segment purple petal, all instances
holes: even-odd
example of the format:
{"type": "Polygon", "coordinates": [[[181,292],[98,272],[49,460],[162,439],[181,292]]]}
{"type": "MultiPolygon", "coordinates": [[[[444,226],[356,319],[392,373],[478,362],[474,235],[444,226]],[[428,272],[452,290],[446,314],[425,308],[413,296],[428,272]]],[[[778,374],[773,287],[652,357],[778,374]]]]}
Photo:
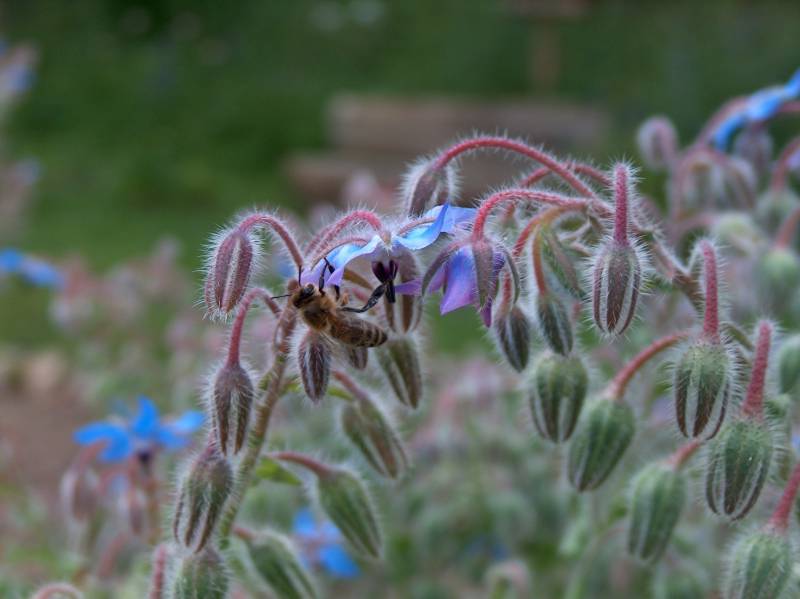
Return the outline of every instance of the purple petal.
{"type": "Polygon", "coordinates": [[[475,303],[477,296],[477,291],[475,277],[475,267],[472,252],[470,246],[465,246],[457,251],[450,259],[445,267],[447,271],[445,275],[445,290],[440,306],[441,315],[449,312],[475,303]]]}
{"type": "Polygon", "coordinates": [[[422,283],[421,279],[417,278],[412,280],[401,283],[395,285],[395,293],[403,295],[419,295],[421,292],[421,287],[422,283]]]}

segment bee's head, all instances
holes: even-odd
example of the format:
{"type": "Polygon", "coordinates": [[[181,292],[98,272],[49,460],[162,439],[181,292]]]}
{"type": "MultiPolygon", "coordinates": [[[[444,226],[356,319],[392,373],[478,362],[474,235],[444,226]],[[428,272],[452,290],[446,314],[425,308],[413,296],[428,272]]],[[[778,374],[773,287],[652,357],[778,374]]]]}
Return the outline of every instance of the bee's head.
{"type": "Polygon", "coordinates": [[[297,308],[301,307],[313,299],[320,291],[316,285],[310,283],[303,286],[297,291],[293,300],[293,305],[297,308]]]}

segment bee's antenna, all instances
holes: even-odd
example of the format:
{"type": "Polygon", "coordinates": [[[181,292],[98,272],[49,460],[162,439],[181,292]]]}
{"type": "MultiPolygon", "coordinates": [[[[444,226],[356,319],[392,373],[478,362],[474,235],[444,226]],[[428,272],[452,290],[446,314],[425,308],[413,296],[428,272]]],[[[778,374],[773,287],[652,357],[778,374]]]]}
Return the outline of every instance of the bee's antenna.
{"type": "Polygon", "coordinates": [[[293,294],[291,293],[289,293],[281,295],[273,296],[269,299],[279,299],[289,297],[293,294]]]}

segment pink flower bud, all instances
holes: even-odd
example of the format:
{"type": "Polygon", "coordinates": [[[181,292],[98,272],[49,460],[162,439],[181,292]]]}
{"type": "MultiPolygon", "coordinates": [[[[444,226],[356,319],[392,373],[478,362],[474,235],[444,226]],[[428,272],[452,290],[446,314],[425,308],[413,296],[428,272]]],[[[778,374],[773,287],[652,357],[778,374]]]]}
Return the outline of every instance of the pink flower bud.
{"type": "Polygon", "coordinates": [[[254,398],[254,390],[250,375],[239,363],[232,363],[226,362],[218,372],[214,381],[212,414],[213,424],[213,431],[219,448],[223,455],[235,455],[240,451],[244,443],[248,427],[251,408],[254,398]]]}
{"type": "Polygon", "coordinates": [[[204,291],[206,307],[210,313],[226,315],[233,311],[243,297],[247,289],[254,266],[256,251],[256,246],[249,235],[235,229],[220,237],[215,249],[210,258],[210,266],[205,285],[204,291]]]}
{"type": "Polygon", "coordinates": [[[297,352],[297,362],[300,375],[306,395],[316,404],[323,399],[326,393],[330,377],[331,367],[331,351],[323,336],[310,328],[298,345],[297,352]]]}
{"type": "Polygon", "coordinates": [[[663,116],[656,116],[648,119],[641,125],[637,133],[637,143],[642,160],[649,169],[656,171],[662,171],[668,168],[678,153],[678,137],[673,123],[667,118],[663,116]]]}
{"type": "Polygon", "coordinates": [[[639,294],[641,281],[641,264],[635,248],[610,239],[600,248],[594,261],[592,307],[594,322],[601,332],[610,335],[619,335],[625,331],[633,319],[639,294]]]}
{"type": "Polygon", "coordinates": [[[439,166],[434,162],[421,162],[411,167],[406,175],[403,187],[402,194],[405,200],[409,216],[415,217],[421,215],[429,208],[446,202],[455,194],[456,182],[455,172],[452,166],[439,166]]]}

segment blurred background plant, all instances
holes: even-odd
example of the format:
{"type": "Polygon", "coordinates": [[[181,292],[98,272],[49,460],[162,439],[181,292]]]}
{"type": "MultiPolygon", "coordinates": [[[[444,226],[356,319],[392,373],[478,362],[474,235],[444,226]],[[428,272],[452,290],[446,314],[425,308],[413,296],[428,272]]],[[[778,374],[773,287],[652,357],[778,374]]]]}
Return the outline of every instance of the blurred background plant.
{"type": "MultiPolygon", "coordinates": [[[[365,1],[242,2],[222,7],[175,0],[59,2],[3,2],[4,48],[0,57],[0,250],[0,295],[5,309],[0,329],[0,595],[24,596],[47,579],[91,580],[97,596],[144,597],[149,584],[149,553],[131,508],[144,499],[127,483],[109,483],[95,548],[67,543],[71,526],[62,526],[64,489],[81,456],[72,432],[111,413],[114,400],[132,409],[136,396],[147,394],[169,415],[197,409],[201,379],[226,342],[223,326],[205,321],[196,306],[201,247],[218,225],[253,204],[281,207],[300,221],[325,222],[333,204],[366,203],[387,209],[406,162],[478,127],[503,127],[581,156],[633,155],[636,126],[651,113],[668,113],[681,139],[690,139],[723,100],[785,78],[798,66],[792,48],[800,8],[789,3],[722,0],[695,5],[677,3],[490,1],[365,1]],[[451,123],[431,138],[421,112],[451,123]],[[501,120],[520,97],[518,111],[538,117],[501,120]],[[541,122],[550,119],[563,127],[540,138],[541,122]],[[114,560],[98,557],[114,546],[114,560]],[[121,530],[134,538],[117,542],[121,530]]],[[[415,470],[393,488],[374,487],[385,528],[386,557],[380,565],[358,563],[319,515],[311,528],[296,480],[260,482],[243,508],[248,521],[270,521],[292,540],[331,593],[425,597],[484,596],[489,584],[523,596],[640,597],[652,592],[674,597],[674,569],[703,597],[719,584],[717,550],[731,535],[693,500],[685,511],[663,567],[654,575],[625,556],[625,488],[605,488],[588,498],[571,492],[561,473],[564,457],[519,423],[522,404],[511,370],[484,358],[488,347],[474,313],[462,311],[431,322],[428,392],[423,407],[401,426],[415,470]]],[[[713,214],[690,207],[678,240],[685,255],[698,229],[713,232],[727,249],[723,279],[733,283],[732,317],[749,324],[766,304],[785,330],[795,331],[800,305],[791,282],[799,278],[793,243],[765,252],[765,231],[775,231],[796,202],[790,175],[767,180],[755,156],[744,156],[755,166],[754,198],[722,192],[713,214]],[[758,226],[742,213],[763,189],[758,226]],[[755,285],[740,288],[758,269],[761,289],[783,289],[759,296],[755,285]]],[[[313,447],[337,460],[348,455],[346,438],[332,434],[331,413],[288,400],[280,407],[271,444],[313,447]]],[[[619,483],[675,446],[663,403],[664,377],[654,373],[651,385],[638,379],[636,393],[652,398],[647,440],[624,458],[619,483]]],[[[670,307],[656,302],[630,331],[625,348],[594,346],[583,330],[580,339],[595,351],[595,369],[607,375],[655,337],[651,327],[670,307]]],[[[275,325],[266,314],[249,326],[248,358],[260,367],[275,325]]],[[[663,208],[665,175],[647,173],[641,188],[663,208]]],[[[175,459],[166,455],[157,468],[161,498],[167,498],[175,459]]],[[[771,126],[774,148],[782,148],[796,126],[788,118],[771,126]]],[[[94,462],[80,473],[91,485],[116,479],[94,462]]],[[[752,520],[765,520],[764,506],[775,504],[778,488],[773,484],[752,520]]],[[[491,169],[477,177],[488,186],[503,178],[491,169]]],[[[486,189],[467,182],[465,203],[486,189]]],[[[689,468],[690,489],[701,480],[698,468],[689,468]]],[[[743,151],[760,146],[757,139],[740,144],[743,151]]],[[[791,366],[781,376],[793,382],[791,366]]]]}

